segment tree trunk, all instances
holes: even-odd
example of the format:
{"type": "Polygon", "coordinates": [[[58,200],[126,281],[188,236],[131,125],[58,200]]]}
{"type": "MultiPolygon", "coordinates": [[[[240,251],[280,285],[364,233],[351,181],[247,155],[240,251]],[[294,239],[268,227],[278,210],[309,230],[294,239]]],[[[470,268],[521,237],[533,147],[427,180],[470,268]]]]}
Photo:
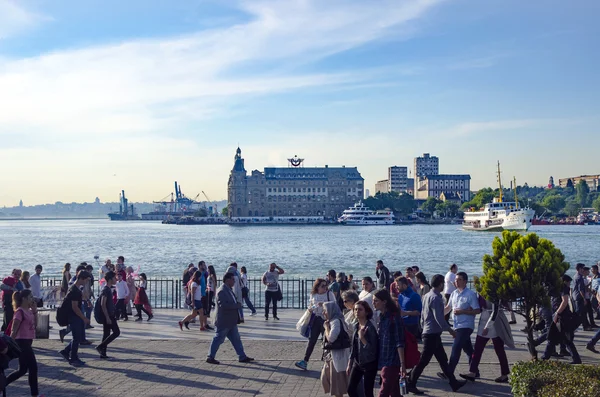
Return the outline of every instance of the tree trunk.
{"type": "Polygon", "coordinates": [[[538,353],[534,345],[534,338],[533,333],[535,322],[536,315],[535,314],[535,307],[526,307],[526,314],[525,319],[526,317],[527,339],[527,346],[532,360],[538,360],[538,353]],[[531,317],[533,312],[533,318],[531,317]]]}

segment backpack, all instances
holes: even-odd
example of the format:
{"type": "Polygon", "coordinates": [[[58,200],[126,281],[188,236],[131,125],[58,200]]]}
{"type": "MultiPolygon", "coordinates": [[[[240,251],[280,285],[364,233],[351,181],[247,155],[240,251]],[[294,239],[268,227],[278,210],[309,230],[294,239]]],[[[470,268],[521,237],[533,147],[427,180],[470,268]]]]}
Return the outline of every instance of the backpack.
{"type": "Polygon", "coordinates": [[[68,326],[69,322],[69,316],[72,310],[70,306],[70,302],[69,300],[67,305],[65,305],[65,301],[63,301],[63,303],[57,308],[56,315],[56,320],[59,325],[63,327],[64,327],[68,326]]]}
{"type": "Polygon", "coordinates": [[[105,322],[105,317],[104,312],[103,312],[101,303],[102,295],[100,295],[96,300],[93,311],[95,321],[99,324],[104,324],[105,322]]]}

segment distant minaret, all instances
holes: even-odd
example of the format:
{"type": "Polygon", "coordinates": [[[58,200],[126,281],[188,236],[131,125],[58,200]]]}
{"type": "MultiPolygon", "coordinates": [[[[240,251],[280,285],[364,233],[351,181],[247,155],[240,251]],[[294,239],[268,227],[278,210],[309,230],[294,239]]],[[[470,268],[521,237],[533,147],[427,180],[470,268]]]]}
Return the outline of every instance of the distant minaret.
{"type": "Polygon", "coordinates": [[[550,176],[548,185],[548,189],[553,189],[555,187],[554,182],[553,176],[550,176]]]}

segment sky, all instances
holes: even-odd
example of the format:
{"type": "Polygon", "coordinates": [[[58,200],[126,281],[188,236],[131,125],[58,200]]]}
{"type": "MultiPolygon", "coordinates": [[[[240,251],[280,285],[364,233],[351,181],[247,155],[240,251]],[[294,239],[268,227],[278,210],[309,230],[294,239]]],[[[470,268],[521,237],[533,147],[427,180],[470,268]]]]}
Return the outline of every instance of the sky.
{"type": "Polygon", "coordinates": [[[365,187],[373,192],[376,181],[386,178],[388,165],[413,166],[413,158],[427,152],[440,158],[440,173],[469,173],[473,189],[496,185],[495,164],[500,160],[505,181],[516,175],[518,184],[545,185],[550,178],[600,173],[596,152],[600,146],[599,115],[600,94],[598,1],[434,0],[214,0],[127,0],[0,0],[0,206],[62,202],[116,201],[122,188],[132,202],[159,200],[171,194],[175,180],[189,198],[203,191],[214,201],[226,198],[228,176],[239,144],[248,171],[283,165],[295,155],[305,159],[305,166],[357,166],[365,180],[365,187]]]}

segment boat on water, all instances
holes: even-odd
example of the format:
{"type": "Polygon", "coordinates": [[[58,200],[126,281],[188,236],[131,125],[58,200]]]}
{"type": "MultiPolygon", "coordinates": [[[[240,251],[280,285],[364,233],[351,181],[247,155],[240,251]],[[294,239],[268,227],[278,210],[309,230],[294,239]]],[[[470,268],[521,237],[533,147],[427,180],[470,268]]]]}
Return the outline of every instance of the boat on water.
{"type": "Polygon", "coordinates": [[[526,231],[531,227],[533,219],[535,215],[535,211],[528,207],[521,207],[516,193],[516,179],[515,182],[515,201],[509,201],[507,202],[503,200],[502,186],[500,174],[500,165],[498,162],[498,167],[499,197],[494,198],[492,203],[485,204],[484,208],[464,212],[462,228],[466,230],[487,231],[512,230],[521,230],[526,231]]]}
{"type": "Polygon", "coordinates": [[[345,225],[359,226],[366,225],[391,225],[395,224],[395,215],[390,211],[374,211],[362,204],[362,202],[355,203],[355,205],[344,211],[338,219],[338,223],[345,225]]]}
{"type": "Polygon", "coordinates": [[[138,220],[142,220],[135,212],[133,204],[129,205],[123,189],[120,196],[119,212],[115,212],[107,214],[111,221],[121,221],[138,220]]]}

